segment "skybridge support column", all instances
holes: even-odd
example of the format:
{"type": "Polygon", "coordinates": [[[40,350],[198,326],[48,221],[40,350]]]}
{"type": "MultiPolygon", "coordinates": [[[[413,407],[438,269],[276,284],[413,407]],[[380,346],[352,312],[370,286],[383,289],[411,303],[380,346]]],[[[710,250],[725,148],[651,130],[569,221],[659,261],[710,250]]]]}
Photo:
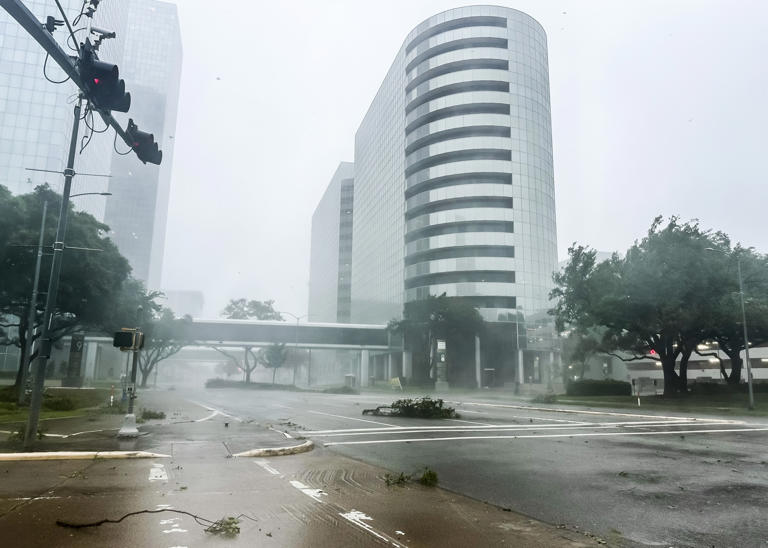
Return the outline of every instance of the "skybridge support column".
{"type": "Polygon", "coordinates": [[[366,348],[361,350],[360,385],[362,387],[367,387],[369,383],[369,352],[366,348]]]}
{"type": "Polygon", "coordinates": [[[412,371],[412,355],[411,351],[404,350],[402,353],[402,376],[409,380],[412,379],[413,374],[412,371]]]}

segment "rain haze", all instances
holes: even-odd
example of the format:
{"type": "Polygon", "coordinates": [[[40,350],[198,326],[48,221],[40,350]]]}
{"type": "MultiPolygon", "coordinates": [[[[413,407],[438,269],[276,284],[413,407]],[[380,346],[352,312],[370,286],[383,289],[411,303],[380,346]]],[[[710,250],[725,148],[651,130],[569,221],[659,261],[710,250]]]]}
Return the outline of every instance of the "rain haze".
{"type": "MultiPolygon", "coordinates": [[[[426,17],[463,4],[458,2],[270,2],[235,0],[216,6],[204,0],[177,1],[184,51],[163,287],[204,291],[206,317],[217,316],[229,298],[275,299],[277,308],[300,314],[307,312],[311,215],[340,161],[353,161],[354,135],[406,34],[426,17]]],[[[557,213],[558,256],[562,259],[574,240],[600,250],[624,250],[645,233],[656,214],[698,218],[704,227],[722,230],[747,245],[768,249],[768,238],[762,220],[767,170],[763,160],[768,111],[764,98],[768,74],[763,68],[768,44],[768,4],[760,1],[653,1],[595,2],[518,1],[497,3],[526,12],[541,23],[548,35],[557,213]]]]}

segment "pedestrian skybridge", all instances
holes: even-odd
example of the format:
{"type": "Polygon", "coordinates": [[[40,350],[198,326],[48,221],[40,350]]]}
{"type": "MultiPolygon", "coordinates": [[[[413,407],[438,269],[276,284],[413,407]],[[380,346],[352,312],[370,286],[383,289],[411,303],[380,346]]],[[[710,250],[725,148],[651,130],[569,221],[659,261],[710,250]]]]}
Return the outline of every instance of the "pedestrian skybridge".
{"type": "Polygon", "coordinates": [[[389,336],[386,325],[319,323],[297,323],[273,321],[238,320],[220,319],[210,320],[194,319],[188,329],[188,337],[197,344],[226,346],[265,345],[276,343],[284,343],[288,346],[306,348],[393,350],[389,343],[395,338],[389,336]]]}

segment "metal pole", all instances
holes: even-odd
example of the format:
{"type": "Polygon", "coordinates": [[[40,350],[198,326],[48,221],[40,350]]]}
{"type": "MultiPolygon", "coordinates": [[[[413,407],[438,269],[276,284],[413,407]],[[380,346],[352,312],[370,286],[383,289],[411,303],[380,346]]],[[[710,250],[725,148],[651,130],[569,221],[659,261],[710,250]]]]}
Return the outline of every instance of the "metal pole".
{"type": "Polygon", "coordinates": [[[307,387],[311,386],[311,348],[309,348],[308,351],[308,362],[307,381],[307,387]]]}
{"type": "Polygon", "coordinates": [[[22,364],[22,371],[21,380],[18,393],[18,404],[22,405],[26,399],[26,385],[28,377],[28,370],[32,363],[31,357],[35,327],[34,326],[36,318],[36,308],[38,300],[38,290],[41,264],[41,260],[43,253],[43,248],[45,224],[47,212],[47,201],[44,201],[43,207],[39,240],[33,285],[28,317],[28,332],[25,345],[25,360],[22,364]]]}
{"type": "Polygon", "coordinates": [[[138,305],[137,312],[137,323],[135,343],[135,347],[133,350],[133,354],[131,372],[130,385],[127,414],[132,416],[134,413],[134,401],[136,398],[136,384],[138,364],[139,352],[138,346],[141,335],[141,326],[143,307],[138,305]]]}
{"type": "Polygon", "coordinates": [[[293,370],[293,385],[296,386],[296,377],[298,361],[298,339],[299,321],[299,317],[296,317],[295,343],[295,358],[293,370]]]}
{"type": "Polygon", "coordinates": [[[746,369],[747,377],[749,401],[749,410],[754,410],[754,401],[753,384],[750,359],[749,354],[749,348],[748,331],[745,311],[743,286],[741,264],[740,257],[737,257],[737,263],[739,287],[740,301],[742,317],[743,332],[745,348],[746,369]]]}
{"type": "Polygon", "coordinates": [[[64,171],[65,179],[55,241],[53,248],[53,254],[51,272],[46,300],[37,359],[35,363],[34,382],[31,397],[29,413],[24,442],[25,449],[31,447],[37,435],[40,410],[44,386],[46,363],[51,353],[52,343],[49,332],[54,309],[56,304],[64,244],[67,226],[67,218],[71,185],[74,174],[74,163],[81,112],[82,97],[78,97],[77,103],[74,109],[74,117],[67,166],[64,171]]]}

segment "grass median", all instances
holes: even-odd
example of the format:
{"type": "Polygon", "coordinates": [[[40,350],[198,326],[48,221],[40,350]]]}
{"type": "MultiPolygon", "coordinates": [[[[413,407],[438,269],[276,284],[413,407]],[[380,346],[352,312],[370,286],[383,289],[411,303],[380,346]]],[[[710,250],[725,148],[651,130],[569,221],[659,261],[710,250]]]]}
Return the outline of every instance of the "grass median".
{"type": "Polygon", "coordinates": [[[693,394],[672,398],[666,398],[659,396],[641,396],[639,408],[637,396],[558,396],[557,403],[561,404],[591,407],[606,407],[628,409],[636,411],[644,409],[664,411],[675,411],[689,413],[700,413],[717,415],[752,416],[768,416],[768,394],[755,394],[755,410],[747,410],[748,399],[747,394],[736,393],[732,394],[700,395],[693,394]]]}
{"type": "MultiPolygon", "coordinates": [[[[49,388],[44,391],[43,405],[40,416],[41,420],[69,417],[83,416],[97,411],[105,406],[108,400],[110,391],[106,389],[49,388]]],[[[16,405],[16,392],[13,386],[0,387],[0,424],[7,424],[18,423],[26,421],[28,416],[28,407],[16,405]]]]}

